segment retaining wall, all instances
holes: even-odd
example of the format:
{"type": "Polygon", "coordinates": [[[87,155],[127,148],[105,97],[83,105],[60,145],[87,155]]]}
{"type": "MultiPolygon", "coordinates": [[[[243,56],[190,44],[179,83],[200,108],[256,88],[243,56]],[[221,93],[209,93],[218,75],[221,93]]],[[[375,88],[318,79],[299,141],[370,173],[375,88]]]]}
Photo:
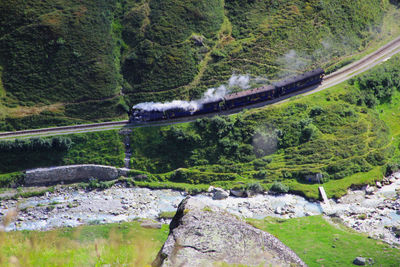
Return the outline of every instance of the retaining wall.
{"type": "Polygon", "coordinates": [[[95,178],[102,181],[108,180],[112,180],[117,179],[121,175],[127,172],[123,169],[119,169],[114,167],[109,166],[97,165],[86,164],[84,165],[75,165],[55,167],[45,168],[39,168],[26,171],[25,185],[29,186],[42,185],[56,184],[61,183],[69,183],[76,182],[87,181],[91,178],[95,178]]]}

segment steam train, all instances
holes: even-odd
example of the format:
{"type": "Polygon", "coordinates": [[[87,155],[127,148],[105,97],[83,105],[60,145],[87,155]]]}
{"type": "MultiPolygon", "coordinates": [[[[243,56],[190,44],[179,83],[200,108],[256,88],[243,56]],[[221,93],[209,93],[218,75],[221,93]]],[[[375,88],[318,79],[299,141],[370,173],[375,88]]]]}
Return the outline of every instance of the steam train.
{"type": "Polygon", "coordinates": [[[206,103],[203,103],[200,109],[194,111],[181,108],[174,108],[163,111],[152,110],[150,111],[139,109],[132,109],[130,113],[130,122],[144,122],[165,120],[211,113],[237,108],[256,103],[272,100],[314,85],[321,83],[324,75],[324,70],[320,68],[299,75],[288,78],[271,85],[264,86],[227,95],[219,100],[206,103]]]}

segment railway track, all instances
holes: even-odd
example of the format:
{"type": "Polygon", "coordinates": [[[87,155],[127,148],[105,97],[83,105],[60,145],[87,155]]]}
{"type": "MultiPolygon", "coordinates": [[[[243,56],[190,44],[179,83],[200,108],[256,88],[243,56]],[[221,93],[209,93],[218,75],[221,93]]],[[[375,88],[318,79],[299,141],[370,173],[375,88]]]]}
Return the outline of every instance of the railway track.
{"type": "MultiPolygon", "coordinates": [[[[400,36],[370,54],[361,59],[330,74],[325,77],[321,85],[308,88],[298,92],[293,93],[282,98],[266,102],[254,104],[245,107],[222,112],[219,114],[226,115],[236,113],[244,109],[255,108],[287,101],[291,97],[297,95],[308,95],[326,89],[349,79],[356,75],[366,71],[384,61],[385,61],[395,54],[400,53],[400,36]]],[[[129,124],[127,120],[112,122],[106,122],[91,124],[86,124],[70,126],[65,126],[39,129],[35,129],[11,132],[0,132],[0,140],[3,139],[21,138],[36,135],[41,136],[73,133],[80,132],[86,132],[99,131],[127,126],[125,127],[142,127],[151,125],[156,126],[160,126],[192,121],[201,117],[212,116],[216,114],[206,114],[208,115],[178,119],[173,121],[148,123],[142,124],[129,124]]]]}

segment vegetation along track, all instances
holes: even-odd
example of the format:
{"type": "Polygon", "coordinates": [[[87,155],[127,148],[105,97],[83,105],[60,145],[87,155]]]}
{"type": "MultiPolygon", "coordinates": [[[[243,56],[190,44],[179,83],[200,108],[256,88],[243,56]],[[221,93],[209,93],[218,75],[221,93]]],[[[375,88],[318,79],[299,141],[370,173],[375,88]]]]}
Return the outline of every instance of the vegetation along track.
{"type": "MultiPolygon", "coordinates": [[[[256,104],[244,107],[245,108],[253,108],[271,104],[284,102],[289,98],[296,95],[308,95],[328,88],[338,84],[372,68],[380,63],[385,61],[394,55],[400,52],[400,36],[372,53],[357,61],[337,71],[326,76],[321,85],[305,89],[299,92],[296,92],[285,97],[275,100],[256,104]]],[[[122,126],[133,127],[142,127],[148,125],[165,125],[191,121],[200,117],[198,117],[183,118],[179,120],[143,124],[129,125],[127,120],[112,122],[104,122],[100,123],[58,127],[10,132],[6,132],[0,133],[0,139],[7,139],[21,137],[25,137],[37,135],[49,135],[66,134],[78,132],[88,132],[105,130],[122,126]]],[[[236,113],[242,109],[236,109],[225,112],[224,114],[236,113]]],[[[204,116],[211,116],[209,114],[204,116]]]]}

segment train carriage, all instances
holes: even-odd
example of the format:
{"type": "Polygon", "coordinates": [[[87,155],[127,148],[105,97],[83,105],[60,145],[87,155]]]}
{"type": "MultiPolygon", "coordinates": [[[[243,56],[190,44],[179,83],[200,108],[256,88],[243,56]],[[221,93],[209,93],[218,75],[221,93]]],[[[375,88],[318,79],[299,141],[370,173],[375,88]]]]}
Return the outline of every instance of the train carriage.
{"type": "Polygon", "coordinates": [[[204,103],[200,109],[194,112],[195,115],[205,114],[210,113],[217,112],[223,109],[224,104],[223,103],[223,99],[221,99],[216,101],[205,103],[204,103]]]}
{"type": "Polygon", "coordinates": [[[278,89],[279,93],[279,95],[285,95],[308,87],[313,85],[318,84],[322,81],[324,75],[324,71],[320,68],[319,68],[312,71],[304,73],[300,75],[289,78],[275,83],[275,85],[278,89]]]}
{"type": "Polygon", "coordinates": [[[230,109],[238,107],[241,107],[250,104],[269,100],[275,98],[275,87],[271,85],[267,86],[264,86],[257,88],[245,91],[243,91],[235,93],[225,96],[225,107],[226,109],[230,109]]]}
{"type": "Polygon", "coordinates": [[[132,109],[131,114],[130,121],[153,121],[171,119],[211,113],[241,107],[255,103],[271,100],[303,89],[317,84],[321,83],[324,75],[324,69],[319,68],[278,82],[272,85],[264,86],[248,90],[230,94],[225,96],[223,99],[206,103],[204,103],[200,109],[195,111],[181,108],[175,108],[164,111],[149,111],[137,109],[132,109]]]}

